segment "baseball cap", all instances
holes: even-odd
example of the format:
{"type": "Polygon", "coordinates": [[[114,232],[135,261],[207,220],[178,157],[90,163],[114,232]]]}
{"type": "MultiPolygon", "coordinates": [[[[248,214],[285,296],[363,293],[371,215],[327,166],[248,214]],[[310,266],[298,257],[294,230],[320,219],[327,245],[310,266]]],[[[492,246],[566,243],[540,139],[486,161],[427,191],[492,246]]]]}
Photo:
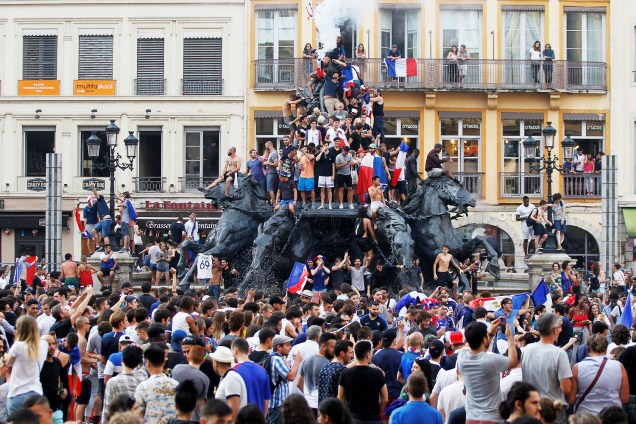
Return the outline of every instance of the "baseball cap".
{"type": "Polygon", "coordinates": [[[313,298],[313,293],[309,290],[303,290],[300,295],[303,297],[313,298]]]}
{"type": "Polygon", "coordinates": [[[444,349],[444,343],[439,340],[436,339],[430,343],[428,350],[429,350],[429,354],[434,358],[437,357],[443,353],[444,349]]]}
{"type": "Polygon", "coordinates": [[[431,334],[427,334],[424,338],[423,343],[423,347],[424,349],[428,349],[432,341],[436,340],[436,336],[431,334]]]}
{"type": "Polygon", "coordinates": [[[119,343],[134,343],[134,339],[130,336],[126,334],[123,335],[119,337],[119,343]]]}
{"type": "Polygon", "coordinates": [[[174,351],[181,352],[181,342],[187,335],[187,334],[184,330],[178,329],[173,332],[171,338],[171,347],[174,351]]]}
{"type": "Polygon", "coordinates": [[[365,150],[361,148],[359,149],[358,149],[357,153],[360,154],[365,153],[365,150]]]}
{"type": "Polygon", "coordinates": [[[125,299],[126,302],[130,302],[134,300],[137,300],[137,297],[132,295],[128,295],[130,296],[126,296],[125,299]]]}
{"type": "Polygon", "coordinates": [[[218,347],[217,347],[216,351],[210,355],[213,360],[218,362],[225,363],[231,363],[235,360],[230,349],[224,346],[220,346],[218,347]]]}
{"type": "Polygon", "coordinates": [[[458,331],[456,332],[452,332],[450,335],[450,341],[451,345],[455,345],[462,344],[464,343],[464,339],[462,333],[458,331]]]}
{"type": "Polygon", "coordinates": [[[376,145],[373,143],[369,145],[369,149],[376,149],[376,145]]]}
{"type": "Polygon", "coordinates": [[[33,288],[31,287],[27,287],[24,292],[24,293],[33,294],[34,294],[33,288]]]}
{"type": "Polygon", "coordinates": [[[131,282],[129,281],[125,281],[127,282],[122,283],[121,287],[122,289],[125,288],[129,288],[133,286],[131,282]]]}
{"type": "Polygon", "coordinates": [[[289,178],[290,176],[291,175],[287,172],[283,171],[282,170],[279,174],[280,177],[285,177],[289,178]]]}
{"type": "Polygon", "coordinates": [[[278,335],[273,338],[272,345],[274,347],[278,345],[281,345],[290,342],[294,341],[293,340],[291,337],[278,335]]]}

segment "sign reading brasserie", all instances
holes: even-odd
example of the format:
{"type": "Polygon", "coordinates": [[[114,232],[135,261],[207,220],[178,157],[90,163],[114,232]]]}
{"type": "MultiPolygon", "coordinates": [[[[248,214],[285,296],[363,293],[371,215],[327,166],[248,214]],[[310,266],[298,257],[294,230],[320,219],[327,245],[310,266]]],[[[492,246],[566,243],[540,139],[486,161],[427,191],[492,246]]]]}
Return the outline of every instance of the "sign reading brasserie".
{"type": "Polygon", "coordinates": [[[92,184],[96,190],[101,191],[105,189],[105,181],[100,179],[92,178],[93,179],[88,179],[82,180],[82,189],[86,191],[92,191],[93,187],[91,187],[91,182],[92,184]]]}
{"type": "Polygon", "coordinates": [[[27,179],[26,186],[27,190],[34,191],[45,191],[46,189],[46,183],[47,183],[46,179],[42,178],[35,178],[31,179],[27,179]]]}

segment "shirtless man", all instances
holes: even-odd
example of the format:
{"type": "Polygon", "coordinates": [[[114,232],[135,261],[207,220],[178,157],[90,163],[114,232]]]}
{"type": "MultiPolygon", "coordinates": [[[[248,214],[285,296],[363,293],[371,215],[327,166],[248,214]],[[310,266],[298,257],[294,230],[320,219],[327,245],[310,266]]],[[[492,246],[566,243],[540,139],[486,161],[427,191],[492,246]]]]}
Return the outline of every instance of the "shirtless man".
{"type": "Polygon", "coordinates": [[[75,288],[76,295],[80,293],[79,292],[78,265],[72,259],[72,255],[68,252],[65,256],[65,262],[61,266],[61,279],[64,279],[65,286],[75,288]]]}
{"type": "Polygon", "coordinates": [[[78,345],[81,357],[82,379],[82,387],[81,394],[77,397],[75,411],[75,417],[84,417],[86,408],[89,402],[91,395],[91,380],[88,378],[92,368],[96,368],[97,365],[96,360],[90,357],[87,352],[87,338],[90,327],[90,323],[88,318],[84,316],[80,316],[76,322],[77,333],[79,338],[78,345]]]}
{"type": "Polygon", "coordinates": [[[434,280],[441,285],[452,289],[454,284],[452,275],[450,274],[449,269],[452,266],[457,271],[458,275],[462,272],[459,267],[453,262],[453,256],[449,252],[449,245],[442,245],[442,253],[438,254],[436,258],[433,266],[434,280]]]}
{"type": "Polygon", "coordinates": [[[368,192],[371,202],[370,206],[372,213],[372,220],[375,228],[377,226],[376,222],[377,218],[377,211],[379,208],[386,207],[386,204],[381,185],[379,176],[374,176],[372,180],[372,186],[368,188],[368,192]]]}
{"type": "Polygon", "coordinates": [[[222,275],[223,270],[220,265],[219,259],[213,256],[212,277],[208,283],[208,295],[212,296],[218,301],[220,297],[221,289],[221,285],[223,280],[222,275]]]}
{"type": "MultiPolygon", "coordinates": [[[[295,93],[289,96],[289,98],[284,100],[282,108],[283,117],[285,125],[291,128],[290,137],[291,141],[294,139],[295,131],[296,127],[291,125],[294,120],[294,118],[292,111],[292,105],[295,106],[299,105],[304,99],[302,97],[298,97],[295,93]]],[[[302,113],[298,109],[298,114],[302,113]]]]}
{"type": "Polygon", "coordinates": [[[207,187],[206,186],[206,190],[209,190],[218,185],[225,180],[225,197],[229,196],[230,188],[235,178],[239,177],[237,175],[241,168],[242,162],[240,157],[236,153],[236,147],[231,147],[228,151],[228,157],[226,160],[223,174],[220,176],[207,187]]]}

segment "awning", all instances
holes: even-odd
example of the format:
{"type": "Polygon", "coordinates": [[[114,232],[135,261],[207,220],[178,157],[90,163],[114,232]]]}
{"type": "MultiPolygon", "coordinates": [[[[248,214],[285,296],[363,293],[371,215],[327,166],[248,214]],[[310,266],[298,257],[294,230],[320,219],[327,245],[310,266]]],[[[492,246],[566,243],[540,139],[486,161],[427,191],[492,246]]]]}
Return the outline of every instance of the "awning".
{"type": "MultiPolygon", "coordinates": [[[[172,223],[176,222],[177,214],[173,212],[168,214],[153,213],[152,215],[147,215],[143,213],[139,216],[136,222],[141,231],[148,230],[165,230],[167,231],[172,223]]],[[[221,216],[222,211],[216,211],[212,212],[197,212],[197,223],[200,230],[208,232],[214,229],[221,216]]]]}
{"type": "Polygon", "coordinates": [[[622,208],[626,231],[628,237],[636,237],[636,208],[622,208]]]}
{"type": "MultiPolygon", "coordinates": [[[[45,213],[19,212],[0,212],[0,228],[5,229],[40,228],[45,228],[46,223],[45,218],[45,213]]],[[[66,220],[72,216],[72,212],[62,211],[62,226],[65,227],[67,223],[66,220]]]]}

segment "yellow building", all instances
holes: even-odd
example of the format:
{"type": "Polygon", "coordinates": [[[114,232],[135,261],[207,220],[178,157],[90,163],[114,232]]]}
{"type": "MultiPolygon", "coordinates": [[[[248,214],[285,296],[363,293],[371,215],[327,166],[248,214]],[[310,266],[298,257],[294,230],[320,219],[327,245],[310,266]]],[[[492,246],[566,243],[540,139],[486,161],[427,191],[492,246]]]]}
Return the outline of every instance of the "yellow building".
{"type": "MultiPolygon", "coordinates": [[[[585,153],[609,152],[610,148],[609,119],[609,1],[521,0],[440,0],[365,2],[357,13],[350,13],[340,26],[347,58],[360,66],[362,79],[370,88],[382,88],[385,106],[386,144],[395,146],[404,138],[421,150],[420,170],[427,152],[438,142],[455,161],[450,165],[479,200],[476,210],[458,222],[467,238],[488,228],[499,241],[506,267],[525,269],[521,230],[514,213],[524,194],[535,203],[548,196],[546,174],[532,172],[522,144],[529,135],[543,143],[541,131],[549,121],[558,130],[554,152],[563,163],[563,151],[559,143],[568,133],[585,153]],[[384,58],[393,43],[397,45],[402,57],[415,59],[417,75],[401,78],[388,77],[384,58]],[[452,45],[465,45],[470,56],[460,86],[450,62],[445,60],[452,45]],[[535,41],[551,45],[556,59],[549,65],[529,61],[529,52],[535,41]],[[367,60],[354,59],[358,44],[364,44],[367,60]]],[[[320,2],[252,0],[248,7],[250,30],[248,38],[250,66],[246,95],[248,144],[262,151],[265,140],[279,140],[288,130],[282,121],[281,104],[294,88],[307,84],[307,74],[313,65],[301,57],[306,42],[317,47],[315,18],[320,2]]],[[[581,174],[555,174],[551,192],[561,192],[568,206],[568,252],[582,267],[599,258],[601,229],[600,220],[600,174],[588,175],[588,188],[581,174]]]]}

